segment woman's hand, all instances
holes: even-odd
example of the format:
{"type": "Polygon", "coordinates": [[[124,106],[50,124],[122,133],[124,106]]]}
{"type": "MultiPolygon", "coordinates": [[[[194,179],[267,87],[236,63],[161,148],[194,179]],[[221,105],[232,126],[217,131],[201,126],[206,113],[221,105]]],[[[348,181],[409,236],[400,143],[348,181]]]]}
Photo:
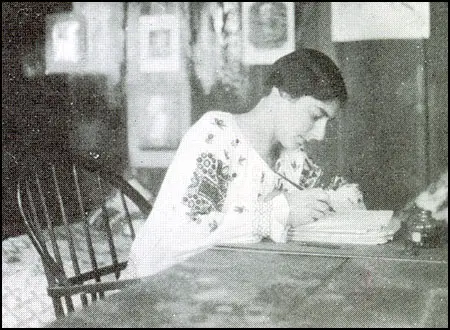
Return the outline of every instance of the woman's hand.
{"type": "Polygon", "coordinates": [[[363,195],[359,188],[359,184],[346,184],[335,190],[330,190],[329,193],[331,205],[335,211],[339,212],[357,209],[366,209],[363,199],[363,195]]]}
{"type": "Polygon", "coordinates": [[[331,210],[330,205],[330,197],[327,192],[319,188],[312,188],[314,189],[295,190],[284,193],[288,202],[290,211],[288,221],[291,226],[295,227],[308,222],[316,221],[330,214],[331,210]]]}

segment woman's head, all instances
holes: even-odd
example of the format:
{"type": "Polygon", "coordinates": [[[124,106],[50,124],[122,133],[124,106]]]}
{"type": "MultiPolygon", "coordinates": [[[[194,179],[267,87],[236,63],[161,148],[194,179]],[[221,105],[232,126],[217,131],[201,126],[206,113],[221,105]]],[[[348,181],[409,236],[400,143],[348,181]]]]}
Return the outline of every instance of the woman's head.
{"type": "Polygon", "coordinates": [[[336,99],[342,104],[346,102],[347,98],[347,93],[344,81],[339,69],[333,61],[326,55],[316,50],[304,48],[295,51],[278,59],[270,68],[269,74],[264,84],[265,95],[269,95],[274,86],[281,92],[283,92],[293,99],[297,99],[303,96],[311,96],[319,100],[326,101],[330,101],[336,99]]]}
{"type": "Polygon", "coordinates": [[[268,106],[276,109],[273,113],[275,128],[275,139],[288,149],[293,149],[297,148],[309,140],[323,140],[325,135],[327,122],[335,117],[339,107],[347,100],[347,94],[343,78],[334,62],[325,55],[317,51],[309,49],[300,49],[281,58],[272,65],[270,74],[265,83],[267,99],[271,100],[268,106]]]}

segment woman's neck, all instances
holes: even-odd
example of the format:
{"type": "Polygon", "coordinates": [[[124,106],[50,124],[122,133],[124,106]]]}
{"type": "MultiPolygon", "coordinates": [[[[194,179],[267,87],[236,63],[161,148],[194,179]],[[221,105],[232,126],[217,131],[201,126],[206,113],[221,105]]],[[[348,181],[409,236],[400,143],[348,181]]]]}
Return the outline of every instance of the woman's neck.
{"type": "Polygon", "coordinates": [[[261,157],[261,158],[267,162],[269,166],[272,166],[273,161],[272,157],[273,151],[273,147],[276,143],[274,136],[273,124],[273,120],[271,114],[268,109],[263,107],[260,102],[254,109],[246,113],[233,115],[238,126],[250,144],[257,152],[261,157]]]}

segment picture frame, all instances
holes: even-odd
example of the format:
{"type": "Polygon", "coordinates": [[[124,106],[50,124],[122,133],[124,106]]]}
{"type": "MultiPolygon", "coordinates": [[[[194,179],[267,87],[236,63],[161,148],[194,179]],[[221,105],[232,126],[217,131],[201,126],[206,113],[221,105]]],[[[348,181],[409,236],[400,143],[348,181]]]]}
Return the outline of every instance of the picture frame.
{"type": "Polygon", "coordinates": [[[85,68],[86,62],[86,23],[82,16],[71,12],[69,13],[61,13],[51,14],[46,17],[45,61],[45,74],[58,73],[82,72],[85,68]]]}
{"type": "Polygon", "coordinates": [[[139,17],[139,65],[140,71],[145,73],[156,72],[168,72],[179,71],[181,66],[180,59],[180,40],[179,21],[177,15],[167,14],[161,14],[159,15],[145,15],[139,17]]]}
{"type": "Polygon", "coordinates": [[[282,56],[287,54],[295,50],[295,15],[293,2],[242,2],[242,9],[243,52],[243,63],[250,65],[269,65],[282,56]]]}

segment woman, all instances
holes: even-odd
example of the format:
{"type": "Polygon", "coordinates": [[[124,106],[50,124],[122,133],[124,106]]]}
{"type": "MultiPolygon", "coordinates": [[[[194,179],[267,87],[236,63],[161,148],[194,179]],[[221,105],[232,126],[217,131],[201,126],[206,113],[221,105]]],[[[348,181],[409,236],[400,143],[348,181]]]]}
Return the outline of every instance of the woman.
{"type": "Polygon", "coordinates": [[[302,150],[303,143],[312,139],[320,140],[324,138],[327,121],[335,117],[341,104],[346,101],[347,93],[343,79],[336,65],[325,55],[315,50],[301,49],[281,58],[273,64],[265,86],[264,96],[252,110],[243,114],[233,114],[217,111],[207,112],[185,135],[167,172],[152,211],[132,245],[128,267],[130,275],[141,277],[151,275],[215,244],[257,242],[266,236],[276,242],[286,242],[287,228],[323,218],[330,212],[332,202],[326,190],[312,187],[320,173],[319,169],[308,159],[302,150]],[[280,144],[284,151],[279,158],[274,151],[280,144]],[[293,180],[298,190],[288,182],[293,180]],[[295,154],[295,161],[289,158],[295,154]]]}

